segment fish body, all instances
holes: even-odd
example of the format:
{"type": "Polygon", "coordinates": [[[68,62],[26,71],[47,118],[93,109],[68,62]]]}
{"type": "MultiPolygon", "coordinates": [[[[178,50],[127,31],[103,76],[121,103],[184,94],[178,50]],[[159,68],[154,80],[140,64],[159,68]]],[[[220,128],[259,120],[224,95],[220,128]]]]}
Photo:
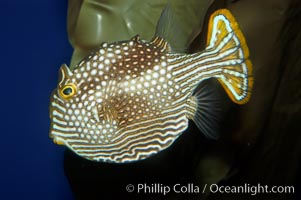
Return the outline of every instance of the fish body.
{"type": "Polygon", "coordinates": [[[167,41],[157,35],[150,41],[144,41],[137,36],[127,41],[122,41],[109,44],[105,43],[95,52],[79,63],[77,67],[72,71],[64,64],[60,69],[60,76],[58,86],[52,93],[50,107],[50,115],[51,121],[50,136],[55,142],[66,146],[79,155],[90,160],[97,161],[120,163],[142,160],[167,148],[187,129],[189,119],[193,120],[203,133],[210,138],[217,138],[214,132],[210,127],[210,120],[201,118],[203,96],[194,91],[201,81],[211,78],[217,78],[231,99],[236,103],[241,104],[245,103],[249,100],[252,83],[251,71],[252,67],[249,57],[249,52],[244,38],[236,22],[228,10],[219,10],[212,15],[209,24],[207,47],[201,52],[192,54],[176,53],[172,51],[167,41]]]}

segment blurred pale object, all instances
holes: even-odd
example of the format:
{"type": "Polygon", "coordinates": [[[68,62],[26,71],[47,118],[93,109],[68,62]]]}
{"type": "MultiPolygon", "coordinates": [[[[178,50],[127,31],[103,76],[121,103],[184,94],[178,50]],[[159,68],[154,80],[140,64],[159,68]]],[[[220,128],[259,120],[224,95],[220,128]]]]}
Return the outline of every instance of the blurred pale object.
{"type": "MultiPolygon", "coordinates": [[[[68,11],[68,33],[70,42],[73,46],[74,50],[70,66],[72,70],[79,61],[89,54],[93,50],[97,49],[102,42],[113,42],[122,40],[126,40],[138,34],[140,35],[142,39],[149,40],[154,36],[156,25],[161,13],[167,2],[167,0],[95,0],[69,0],[68,11]]],[[[177,45],[181,45],[187,47],[201,30],[205,14],[212,1],[213,0],[189,0],[185,1],[179,0],[171,0],[170,3],[177,15],[177,19],[181,33],[181,37],[177,45]]]]}

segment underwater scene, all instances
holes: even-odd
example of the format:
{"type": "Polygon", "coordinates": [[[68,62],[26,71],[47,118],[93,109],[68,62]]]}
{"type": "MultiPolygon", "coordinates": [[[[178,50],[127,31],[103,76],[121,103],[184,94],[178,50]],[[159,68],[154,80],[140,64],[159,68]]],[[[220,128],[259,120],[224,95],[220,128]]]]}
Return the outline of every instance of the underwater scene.
{"type": "Polygon", "coordinates": [[[235,0],[113,0],[109,1],[99,0],[80,1],[70,0],[20,1],[0,2],[2,30],[0,34],[3,38],[2,61],[3,108],[2,133],[1,198],[7,200],[24,199],[69,200],[198,200],[257,199],[290,200],[301,199],[301,145],[301,129],[299,125],[301,117],[300,79],[301,71],[301,1],[235,0]]]}

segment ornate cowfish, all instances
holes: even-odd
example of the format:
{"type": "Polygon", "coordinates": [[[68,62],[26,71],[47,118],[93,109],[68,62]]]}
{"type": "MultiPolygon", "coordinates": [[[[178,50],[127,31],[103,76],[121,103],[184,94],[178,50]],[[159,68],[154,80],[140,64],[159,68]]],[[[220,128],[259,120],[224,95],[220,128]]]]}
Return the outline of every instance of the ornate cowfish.
{"type": "Polygon", "coordinates": [[[100,48],[81,61],[72,72],[66,65],[61,65],[59,82],[51,97],[50,108],[50,116],[51,120],[50,137],[58,144],[64,145],[80,156],[90,160],[97,161],[120,163],[135,161],[147,158],[171,146],[176,139],[187,129],[189,119],[194,121],[200,131],[210,138],[216,138],[216,134],[211,128],[211,122],[210,115],[202,118],[202,113],[210,111],[210,107],[204,109],[203,103],[206,99],[201,92],[194,92],[198,85],[205,79],[216,78],[221,84],[232,101],[238,104],[245,104],[249,99],[253,81],[251,73],[252,65],[249,59],[249,52],[245,39],[234,18],[228,10],[222,9],[212,14],[209,23],[207,42],[207,47],[201,52],[190,54],[173,52],[169,44],[164,38],[157,35],[150,41],[141,40],[138,35],[127,41],[120,41],[109,44],[104,42],[100,48]]]}

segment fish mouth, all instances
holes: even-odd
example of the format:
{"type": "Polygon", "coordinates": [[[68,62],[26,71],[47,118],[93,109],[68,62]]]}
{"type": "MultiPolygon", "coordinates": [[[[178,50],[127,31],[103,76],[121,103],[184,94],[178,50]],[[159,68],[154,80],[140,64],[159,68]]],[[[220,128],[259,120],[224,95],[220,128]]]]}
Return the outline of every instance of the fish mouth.
{"type": "Polygon", "coordinates": [[[61,138],[56,136],[53,136],[51,137],[54,143],[58,145],[65,145],[65,141],[61,138]]]}
{"type": "Polygon", "coordinates": [[[60,137],[52,133],[52,129],[50,129],[49,138],[52,139],[53,142],[58,145],[65,145],[65,143],[64,139],[63,139],[60,137]]]}

